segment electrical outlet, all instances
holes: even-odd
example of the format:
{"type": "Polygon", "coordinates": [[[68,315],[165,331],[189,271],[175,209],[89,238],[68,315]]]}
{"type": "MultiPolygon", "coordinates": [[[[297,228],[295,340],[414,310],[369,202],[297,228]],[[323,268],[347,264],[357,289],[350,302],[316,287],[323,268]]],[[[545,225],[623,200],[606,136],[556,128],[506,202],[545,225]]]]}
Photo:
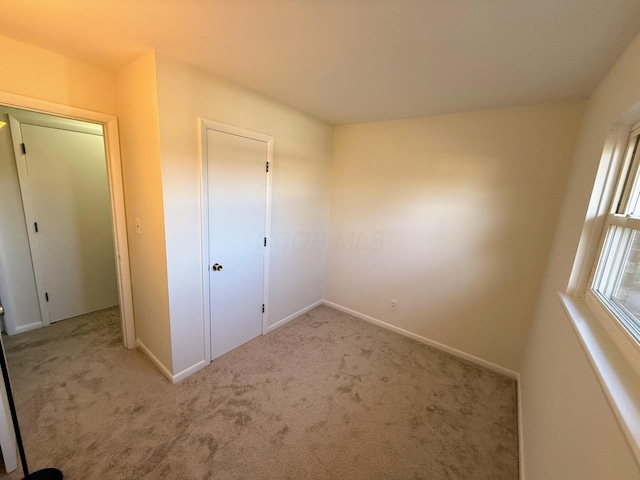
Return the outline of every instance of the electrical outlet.
{"type": "Polygon", "coordinates": [[[135,220],[135,231],[137,235],[141,235],[141,225],[140,220],[141,219],[137,218],[135,220]]]}
{"type": "Polygon", "coordinates": [[[395,311],[397,311],[398,307],[398,300],[392,299],[390,299],[390,310],[395,311]]]}

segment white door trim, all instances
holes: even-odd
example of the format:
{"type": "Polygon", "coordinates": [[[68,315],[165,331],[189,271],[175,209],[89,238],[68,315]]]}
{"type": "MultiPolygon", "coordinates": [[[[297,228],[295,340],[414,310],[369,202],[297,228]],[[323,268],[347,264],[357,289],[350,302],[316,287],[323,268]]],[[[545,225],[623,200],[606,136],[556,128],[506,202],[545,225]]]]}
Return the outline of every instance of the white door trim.
{"type": "Polygon", "coordinates": [[[208,177],[207,154],[208,149],[207,140],[207,130],[213,130],[262,142],[267,145],[267,160],[269,168],[266,180],[266,198],[265,235],[267,242],[264,252],[264,265],[263,298],[265,310],[262,316],[262,335],[267,332],[268,324],[269,306],[268,304],[271,238],[270,234],[271,222],[272,196],[273,146],[274,140],[272,136],[253,131],[201,117],[199,127],[199,138],[201,159],[200,164],[200,179],[201,189],[200,193],[201,209],[201,255],[203,266],[202,274],[204,325],[204,336],[205,358],[211,362],[211,322],[209,298],[210,279],[209,274],[209,231],[208,192],[207,181],[208,177]]]}
{"type": "Polygon", "coordinates": [[[112,115],[82,109],[0,91],[0,104],[12,107],[102,124],[104,128],[105,148],[112,211],[115,253],[117,261],[116,266],[124,347],[130,349],[135,348],[135,332],[129,254],[127,236],[123,183],[117,117],[112,115]]]}

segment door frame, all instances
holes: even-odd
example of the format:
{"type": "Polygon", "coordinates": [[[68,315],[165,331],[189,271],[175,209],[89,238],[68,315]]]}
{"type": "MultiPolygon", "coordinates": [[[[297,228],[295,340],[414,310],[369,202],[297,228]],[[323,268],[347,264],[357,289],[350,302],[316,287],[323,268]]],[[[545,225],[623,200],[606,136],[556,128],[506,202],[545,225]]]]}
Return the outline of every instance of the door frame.
{"type": "Polygon", "coordinates": [[[0,104],[10,107],[100,124],[103,126],[106,158],[114,237],[114,245],[116,260],[116,270],[118,282],[118,291],[123,342],[124,348],[131,349],[136,348],[129,251],[128,247],[124,192],[117,117],[113,115],[78,108],[0,91],[0,104]]]}
{"type": "Polygon", "coordinates": [[[267,332],[268,325],[269,305],[268,306],[271,239],[270,233],[271,225],[272,191],[273,153],[274,138],[272,136],[202,117],[200,119],[199,138],[201,159],[200,164],[200,181],[201,225],[201,255],[203,268],[202,272],[204,328],[205,345],[205,358],[207,362],[212,361],[210,296],[209,253],[208,168],[208,153],[207,130],[213,130],[227,134],[234,135],[266,143],[267,148],[267,160],[269,168],[266,174],[265,209],[265,233],[266,243],[263,260],[263,300],[265,307],[262,317],[262,335],[267,332]]]}

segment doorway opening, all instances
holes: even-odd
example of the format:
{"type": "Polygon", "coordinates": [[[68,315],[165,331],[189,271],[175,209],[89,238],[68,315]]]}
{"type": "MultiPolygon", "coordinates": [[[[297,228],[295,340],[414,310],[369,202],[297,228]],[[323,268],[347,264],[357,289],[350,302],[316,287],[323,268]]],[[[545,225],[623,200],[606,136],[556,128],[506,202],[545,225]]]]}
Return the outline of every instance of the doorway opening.
{"type": "Polygon", "coordinates": [[[0,121],[7,123],[0,131],[0,142],[11,139],[12,154],[8,160],[3,149],[2,168],[7,169],[7,162],[14,162],[13,177],[3,174],[2,187],[12,200],[5,205],[3,215],[11,217],[10,225],[3,224],[0,245],[0,260],[3,264],[0,285],[7,333],[14,334],[48,325],[53,322],[118,305],[123,345],[127,348],[135,348],[132,301],[122,179],[116,117],[0,93],[0,121]],[[61,151],[56,155],[50,155],[49,144],[61,151]],[[86,169],[84,163],[90,158],[93,167],[86,169]],[[81,150],[80,160],[71,158],[81,150]]]}

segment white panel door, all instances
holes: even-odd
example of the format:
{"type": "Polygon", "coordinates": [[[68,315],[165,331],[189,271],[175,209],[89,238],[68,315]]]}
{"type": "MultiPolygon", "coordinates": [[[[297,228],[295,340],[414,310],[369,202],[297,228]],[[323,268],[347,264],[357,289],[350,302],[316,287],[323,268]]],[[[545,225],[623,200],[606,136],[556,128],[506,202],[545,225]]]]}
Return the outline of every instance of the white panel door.
{"type": "Polygon", "coordinates": [[[211,358],[216,358],[261,334],[262,330],[265,246],[264,242],[266,215],[266,179],[267,143],[242,136],[207,129],[208,236],[209,242],[209,294],[211,329],[211,358]],[[221,269],[212,268],[216,263],[221,269]]]}
{"type": "Polygon", "coordinates": [[[25,145],[26,179],[21,178],[21,188],[27,189],[31,204],[28,218],[31,239],[37,244],[32,250],[34,265],[39,271],[39,297],[46,305],[50,321],[54,322],[118,304],[116,268],[113,242],[111,208],[103,136],[23,123],[21,127],[22,139],[25,145]]]}

